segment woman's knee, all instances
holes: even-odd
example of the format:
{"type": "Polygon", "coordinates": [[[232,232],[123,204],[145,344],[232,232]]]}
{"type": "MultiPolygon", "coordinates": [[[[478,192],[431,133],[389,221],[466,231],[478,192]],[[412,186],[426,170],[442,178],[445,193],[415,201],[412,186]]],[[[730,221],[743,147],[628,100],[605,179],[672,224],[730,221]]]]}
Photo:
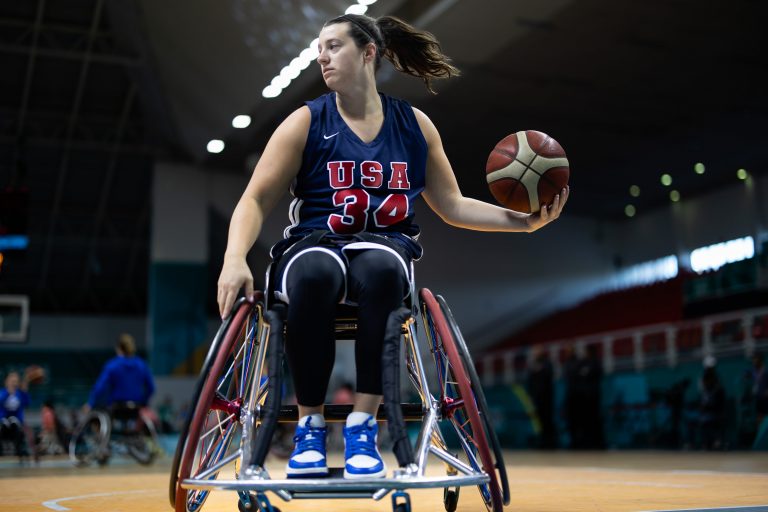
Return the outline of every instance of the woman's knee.
{"type": "Polygon", "coordinates": [[[285,290],[289,297],[305,290],[310,290],[315,295],[322,292],[337,299],[342,290],[344,281],[344,272],[336,259],[330,254],[320,251],[310,251],[297,257],[286,270],[287,274],[285,278],[285,290]]]}
{"type": "Polygon", "coordinates": [[[401,296],[406,295],[409,288],[408,276],[401,260],[387,251],[379,250],[368,250],[356,256],[350,266],[350,277],[363,291],[376,293],[391,290],[401,296]]]}

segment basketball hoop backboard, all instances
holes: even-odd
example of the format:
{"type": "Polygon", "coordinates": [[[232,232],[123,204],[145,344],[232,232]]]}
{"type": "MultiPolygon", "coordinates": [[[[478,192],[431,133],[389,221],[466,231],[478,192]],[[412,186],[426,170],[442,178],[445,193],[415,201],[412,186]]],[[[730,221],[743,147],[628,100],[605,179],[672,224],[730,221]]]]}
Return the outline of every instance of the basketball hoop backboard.
{"type": "Polygon", "coordinates": [[[0,342],[25,343],[27,339],[29,323],[29,300],[28,296],[20,295],[0,295],[0,342]]]}

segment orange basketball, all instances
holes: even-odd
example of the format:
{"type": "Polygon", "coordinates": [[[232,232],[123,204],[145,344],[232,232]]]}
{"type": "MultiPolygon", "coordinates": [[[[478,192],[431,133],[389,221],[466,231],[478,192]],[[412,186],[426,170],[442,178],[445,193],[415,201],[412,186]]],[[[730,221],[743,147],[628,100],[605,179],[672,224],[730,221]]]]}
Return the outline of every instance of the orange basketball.
{"type": "Polygon", "coordinates": [[[568,183],[570,173],[568,160],[563,149],[556,140],[544,133],[530,130],[516,132],[498,142],[490,154],[486,166],[486,178],[492,194],[499,203],[507,208],[526,213],[538,212],[542,205],[550,205],[555,197],[568,183]]]}
{"type": "Polygon", "coordinates": [[[25,377],[29,384],[35,385],[42,384],[45,380],[46,374],[45,370],[41,366],[35,365],[31,365],[26,368],[24,373],[25,377]]]}

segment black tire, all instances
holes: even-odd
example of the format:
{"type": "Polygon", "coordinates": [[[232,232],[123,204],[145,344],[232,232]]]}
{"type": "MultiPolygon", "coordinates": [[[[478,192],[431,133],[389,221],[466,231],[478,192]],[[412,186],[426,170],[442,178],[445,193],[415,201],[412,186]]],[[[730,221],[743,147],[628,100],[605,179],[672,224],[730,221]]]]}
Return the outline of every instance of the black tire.
{"type": "Polygon", "coordinates": [[[242,430],[241,417],[244,405],[250,403],[254,389],[253,382],[260,382],[260,376],[254,375],[261,331],[264,327],[262,298],[260,296],[257,303],[251,303],[243,299],[236,304],[230,317],[225,320],[216,335],[203,365],[193,399],[194,409],[183,427],[172,464],[169,493],[171,503],[178,512],[195,512],[201,509],[210,491],[186,490],[179,483],[214,465],[228,454],[234,440],[239,438],[242,430]],[[202,434],[207,430],[214,433],[206,438],[202,434]],[[211,425],[217,425],[212,431],[211,425]]]}
{"type": "Polygon", "coordinates": [[[109,441],[111,433],[111,420],[106,412],[98,410],[91,410],[76,428],[72,435],[69,445],[69,458],[76,466],[85,466],[96,460],[101,466],[109,461],[109,441]]]}
{"type": "Polygon", "coordinates": [[[139,415],[141,422],[141,427],[139,432],[126,438],[125,442],[128,454],[137,461],[140,465],[151,465],[159,452],[159,444],[156,429],[153,421],[149,415],[140,410],[139,415]]]}
{"type": "Polygon", "coordinates": [[[459,498],[459,494],[460,488],[453,490],[446,488],[444,491],[444,495],[443,499],[446,512],[455,512],[457,508],[459,498]]]}
{"type": "Polygon", "coordinates": [[[249,497],[249,502],[247,506],[242,500],[243,499],[238,499],[238,508],[239,512],[258,512],[258,503],[255,494],[251,493],[248,493],[249,497]]]}
{"type": "Polygon", "coordinates": [[[476,400],[478,408],[486,430],[486,434],[495,459],[495,466],[498,473],[498,480],[502,488],[502,499],[505,506],[510,504],[510,494],[508,480],[500,442],[491,424],[488,405],[482,389],[481,383],[468,349],[458,326],[444,298],[438,294],[436,298],[447,320],[466,368],[476,400]]]}
{"type": "Polygon", "coordinates": [[[137,435],[125,440],[128,454],[137,461],[140,465],[149,465],[153,463],[156,453],[152,445],[150,440],[145,437],[140,435],[137,435]]]}
{"type": "MultiPolygon", "coordinates": [[[[250,503],[247,507],[242,501],[243,500],[238,500],[238,508],[239,512],[264,512],[259,508],[259,504],[255,494],[249,492],[250,503]]],[[[279,508],[273,505],[271,506],[272,512],[280,512],[279,508]]]]}

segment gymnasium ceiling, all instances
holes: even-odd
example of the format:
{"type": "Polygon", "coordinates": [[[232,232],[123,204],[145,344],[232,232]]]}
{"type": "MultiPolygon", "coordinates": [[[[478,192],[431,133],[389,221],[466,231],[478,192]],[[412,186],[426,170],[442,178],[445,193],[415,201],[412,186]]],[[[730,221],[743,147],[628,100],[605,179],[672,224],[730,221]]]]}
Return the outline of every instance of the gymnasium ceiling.
{"type": "MultiPolygon", "coordinates": [[[[311,66],[276,99],[263,99],[260,91],[315,37],[323,21],[343,12],[352,0],[289,1],[279,0],[3,0],[0,4],[0,188],[29,191],[28,250],[6,253],[0,272],[0,292],[31,295],[33,312],[144,313],[147,305],[151,171],[155,160],[176,161],[244,176],[277,122],[305,100],[325,91],[319,73],[311,66]],[[217,156],[205,152],[208,139],[224,139],[227,148],[217,156]],[[236,114],[250,114],[254,122],[245,130],[230,127],[236,114]]],[[[668,190],[659,184],[659,176],[667,171],[683,199],[734,184],[739,167],[755,175],[766,173],[768,40],[764,26],[768,5],[760,0],[535,1],[507,0],[380,0],[370,7],[370,15],[393,14],[435,33],[464,76],[438,84],[438,96],[428,96],[418,80],[381,69],[380,90],[407,99],[430,115],[439,128],[464,194],[491,201],[484,178],[485,157],[498,139],[519,129],[536,129],[553,135],[567,151],[572,167],[572,194],[567,214],[617,222],[632,222],[623,214],[626,203],[633,202],[639,215],[668,204],[668,190]],[[631,199],[628,191],[632,184],[640,186],[641,196],[631,199]],[[706,164],[703,176],[692,172],[696,161],[706,164]]]]}

